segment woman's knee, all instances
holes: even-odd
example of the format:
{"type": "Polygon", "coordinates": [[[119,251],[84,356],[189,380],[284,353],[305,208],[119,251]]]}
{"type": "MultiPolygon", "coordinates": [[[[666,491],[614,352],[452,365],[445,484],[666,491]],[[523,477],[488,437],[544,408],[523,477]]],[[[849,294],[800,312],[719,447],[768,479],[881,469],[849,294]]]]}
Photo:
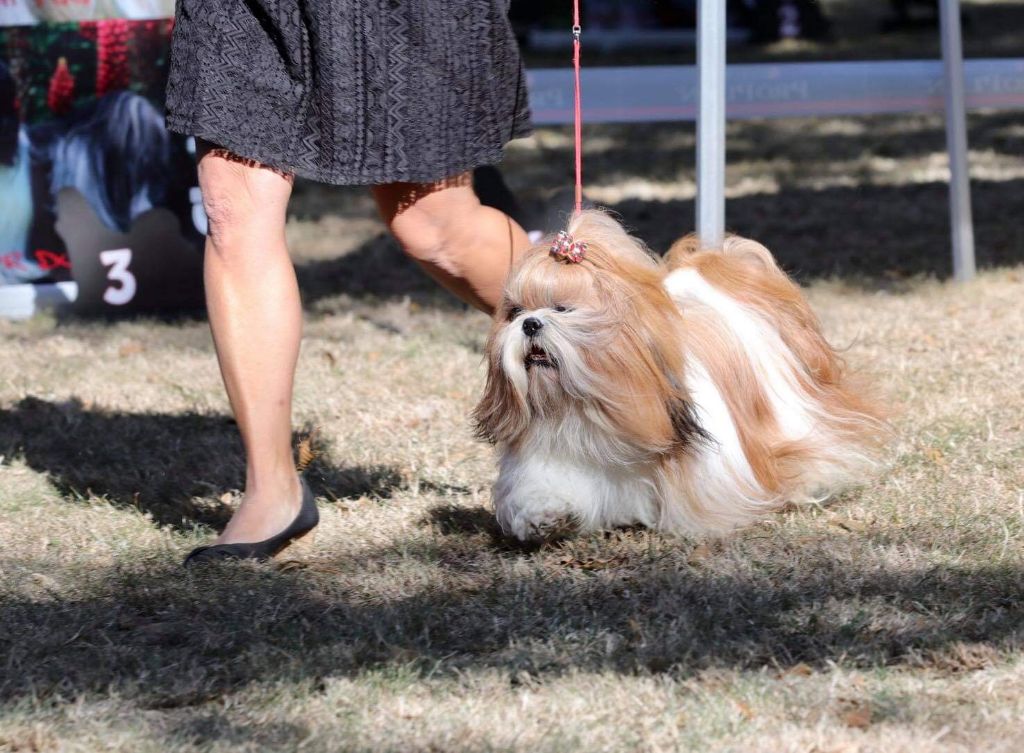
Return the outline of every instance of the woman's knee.
{"type": "Polygon", "coordinates": [[[199,162],[199,179],[208,226],[208,236],[214,248],[227,248],[235,245],[232,241],[247,239],[255,234],[266,237],[268,232],[283,232],[291,186],[290,178],[276,171],[239,158],[233,158],[213,148],[202,155],[199,162]]]}
{"type": "Polygon", "coordinates": [[[420,262],[441,268],[447,273],[460,276],[462,266],[461,259],[472,249],[467,249],[466,227],[472,227],[474,214],[480,205],[472,189],[459,186],[431,192],[410,190],[390,192],[375,190],[381,212],[391,231],[407,255],[420,262]]]}
{"type": "Polygon", "coordinates": [[[436,214],[417,208],[411,208],[391,220],[389,227],[392,233],[405,253],[416,261],[440,267],[450,273],[457,273],[452,245],[449,241],[444,223],[436,214]]]}

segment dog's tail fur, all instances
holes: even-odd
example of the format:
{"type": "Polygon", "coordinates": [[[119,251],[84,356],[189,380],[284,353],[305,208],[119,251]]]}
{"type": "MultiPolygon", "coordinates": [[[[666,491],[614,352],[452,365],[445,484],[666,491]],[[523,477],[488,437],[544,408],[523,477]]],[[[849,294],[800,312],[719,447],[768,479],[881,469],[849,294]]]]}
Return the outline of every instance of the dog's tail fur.
{"type": "Polygon", "coordinates": [[[728,438],[717,448],[681,462],[683,466],[666,469],[691,500],[691,514],[667,514],[679,527],[721,531],[749,521],[766,508],[790,501],[823,500],[863,474],[876,461],[878,444],[888,429],[881,411],[862,381],[857,379],[822,334],[820,323],[798,287],[778,266],[768,249],[752,240],[730,235],[719,249],[704,249],[695,237],[688,236],[675,243],[666,259],[666,287],[682,311],[689,389],[708,403],[720,403],[723,411],[704,410],[710,435],[728,438]],[[731,488],[723,488],[723,475],[732,474],[731,488]],[[731,458],[728,437],[735,439],[731,458]]]}

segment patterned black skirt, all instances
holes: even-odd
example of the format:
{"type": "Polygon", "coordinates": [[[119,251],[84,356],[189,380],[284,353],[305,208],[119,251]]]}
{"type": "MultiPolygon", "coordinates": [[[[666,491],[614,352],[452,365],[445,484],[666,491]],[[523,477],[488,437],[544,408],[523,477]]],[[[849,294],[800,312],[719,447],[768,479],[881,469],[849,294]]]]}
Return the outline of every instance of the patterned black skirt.
{"type": "Polygon", "coordinates": [[[509,0],[178,0],[167,94],[167,120],[170,130],[199,137],[243,156],[304,177],[335,184],[377,184],[393,182],[433,182],[500,159],[505,143],[530,131],[525,78],[517,45],[507,17],[509,0]]]}

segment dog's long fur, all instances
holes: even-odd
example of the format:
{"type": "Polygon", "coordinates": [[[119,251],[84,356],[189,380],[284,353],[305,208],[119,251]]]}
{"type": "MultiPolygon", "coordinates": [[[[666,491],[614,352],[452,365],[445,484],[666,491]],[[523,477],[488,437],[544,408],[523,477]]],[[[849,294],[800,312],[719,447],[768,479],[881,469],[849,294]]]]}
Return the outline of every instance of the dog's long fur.
{"type": "Polygon", "coordinates": [[[778,267],[768,250],[754,241],[730,236],[721,249],[703,251],[692,237],[677,242],[664,261],[658,260],[605,213],[589,210],[575,217],[567,231],[588,246],[585,260],[574,265],[550,256],[546,244],[528,251],[511,275],[487,345],[488,371],[485,392],[475,412],[479,435],[499,445],[499,475],[494,487],[494,506],[503,529],[521,539],[634,524],[693,534],[724,533],[790,501],[823,499],[869,467],[882,422],[878,411],[849,380],[841,360],[822,336],[818,322],[799,289],[778,267]],[[531,338],[523,329],[527,318],[542,326],[531,338]]]}

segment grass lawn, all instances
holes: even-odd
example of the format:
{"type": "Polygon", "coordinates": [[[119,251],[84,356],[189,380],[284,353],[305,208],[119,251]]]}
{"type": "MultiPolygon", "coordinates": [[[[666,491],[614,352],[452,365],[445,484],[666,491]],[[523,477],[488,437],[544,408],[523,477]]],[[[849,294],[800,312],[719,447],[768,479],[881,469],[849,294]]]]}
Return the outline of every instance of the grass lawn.
{"type": "MultiPolygon", "coordinates": [[[[720,542],[698,542],[629,529],[524,551],[500,539],[487,504],[493,452],[471,438],[468,413],[482,387],[486,319],[441,295],[395,251],[362,191],[298,186],[288,230],[308,312],[296,393],[296,438],[317,452],[308,472],[323,516],[315,549],[289,561],[182,570],[179,559],[227,520],[241,481],[241,454],[204,320],[0,322],[0,751],[835,751],[1024,751],[1024,361],[1024,131],[1019,114],[983,114],[970,118],[980,278],[962,287],[943,281],[949,270],[941,119],[928,116],[730,124],[730,227],[765,242],[803,282],[830,335],[855,369],[871,375],[891,405],[897,431],[880,472],[829,505],[788,511],[720,542]]],[[[686,125],[588,129],[588,191],[659,249],[690,227],[693,209],[693,130],[686,125]]],[[[571,181],[569,131],[547,128],[510,151],[505,175],[527,205],[540,206],[571,181]]]]}

